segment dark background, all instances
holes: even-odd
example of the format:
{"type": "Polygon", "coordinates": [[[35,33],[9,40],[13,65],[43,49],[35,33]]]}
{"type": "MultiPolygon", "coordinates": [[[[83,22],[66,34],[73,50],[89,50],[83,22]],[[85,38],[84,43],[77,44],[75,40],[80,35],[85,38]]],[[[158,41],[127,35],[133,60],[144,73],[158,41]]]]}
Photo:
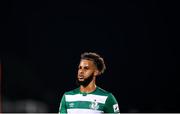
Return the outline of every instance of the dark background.
{"type": "Polygon", "coordinates": [[[107,1],[101,0],[97,1],[93,0],[83,0],[79,1],[69,0],[62,1],[46,0],[42,0],[38,1],[34,0],[12,0],[2,2],[1,24],[2,22],[1,50],[0,50],[2,65],[2,89],[1,93],[3,101],[3,106],[4,112],[22,112],[25,110],[11,109],[13,103],[28,99],[40,102],[46,105],[47,112],[58,112],[59,103],[63,93],[77,87],[75,83],[75,79],[81,53],[86,52],[97,52],[104,58],[107,68],[104,75],[98,78],[98,85],[104,89],[113,93],[119,103],[121,112],[180,112],[179,106],[179,84],[176,78],[177,74],[177,41],[178,37],[174,33],[176,24],[174,15],[176,10],[173,3],[169,1],[162,1],[152,0],[148,1],[140,0],[135,0],[107,1]],[[8,106],[6,102],[12,103],[8,106]]]}

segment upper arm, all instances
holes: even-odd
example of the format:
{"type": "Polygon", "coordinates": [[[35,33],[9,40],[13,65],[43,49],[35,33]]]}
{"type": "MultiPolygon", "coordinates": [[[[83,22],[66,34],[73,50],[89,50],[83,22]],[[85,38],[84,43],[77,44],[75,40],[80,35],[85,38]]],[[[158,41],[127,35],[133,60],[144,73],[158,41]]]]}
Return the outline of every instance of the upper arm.
{"type": "Polygon", "coordinates": [[[104,112],[107,113],[120,113],[120,112],[117,100],[116,99],[113,95],[113,94],[110,93],[108,96],[108,97],[105,103],[104,112]]]}
{"type": "Polygon", "coordinates": [[[67,113],[66,104],[65,95],[65,93],[62,97],[60,104],[59,110],[59,114],[63,113],[67,113]]]}

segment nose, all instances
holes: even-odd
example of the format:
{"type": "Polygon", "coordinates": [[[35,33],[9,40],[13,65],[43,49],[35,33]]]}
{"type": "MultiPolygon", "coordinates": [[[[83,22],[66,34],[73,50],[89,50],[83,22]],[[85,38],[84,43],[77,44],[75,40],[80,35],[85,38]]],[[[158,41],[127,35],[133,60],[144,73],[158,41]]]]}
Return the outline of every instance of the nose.
{"type": "Polygon", "coordinates": [[[79,69],[79,74],[83,75],[81,74],[83,74],[83,70],[81,69],[79,69]]]}

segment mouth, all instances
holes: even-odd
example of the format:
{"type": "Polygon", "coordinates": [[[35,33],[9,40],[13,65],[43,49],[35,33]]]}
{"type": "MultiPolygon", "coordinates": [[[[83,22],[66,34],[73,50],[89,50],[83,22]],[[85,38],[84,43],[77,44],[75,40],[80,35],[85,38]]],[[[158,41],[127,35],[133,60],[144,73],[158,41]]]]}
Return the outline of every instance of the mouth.
{"type": "Polygon", "coordinates": [[[84,80],[84,76],[83,75],[79,75],[78,78],[80,80],[84,80]]]}

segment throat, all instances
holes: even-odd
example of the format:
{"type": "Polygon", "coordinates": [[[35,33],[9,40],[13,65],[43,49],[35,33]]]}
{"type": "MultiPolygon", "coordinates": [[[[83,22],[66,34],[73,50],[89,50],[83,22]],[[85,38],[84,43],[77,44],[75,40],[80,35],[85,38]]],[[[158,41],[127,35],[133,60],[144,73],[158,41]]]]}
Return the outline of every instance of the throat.
{"type": "Polygon", "coordinates": [[[80,86],[80,91],[84,93],[90,93],[96,90],[96,85],[94,83],[93,85],[85,86],[87,87],[80,86]]]}

